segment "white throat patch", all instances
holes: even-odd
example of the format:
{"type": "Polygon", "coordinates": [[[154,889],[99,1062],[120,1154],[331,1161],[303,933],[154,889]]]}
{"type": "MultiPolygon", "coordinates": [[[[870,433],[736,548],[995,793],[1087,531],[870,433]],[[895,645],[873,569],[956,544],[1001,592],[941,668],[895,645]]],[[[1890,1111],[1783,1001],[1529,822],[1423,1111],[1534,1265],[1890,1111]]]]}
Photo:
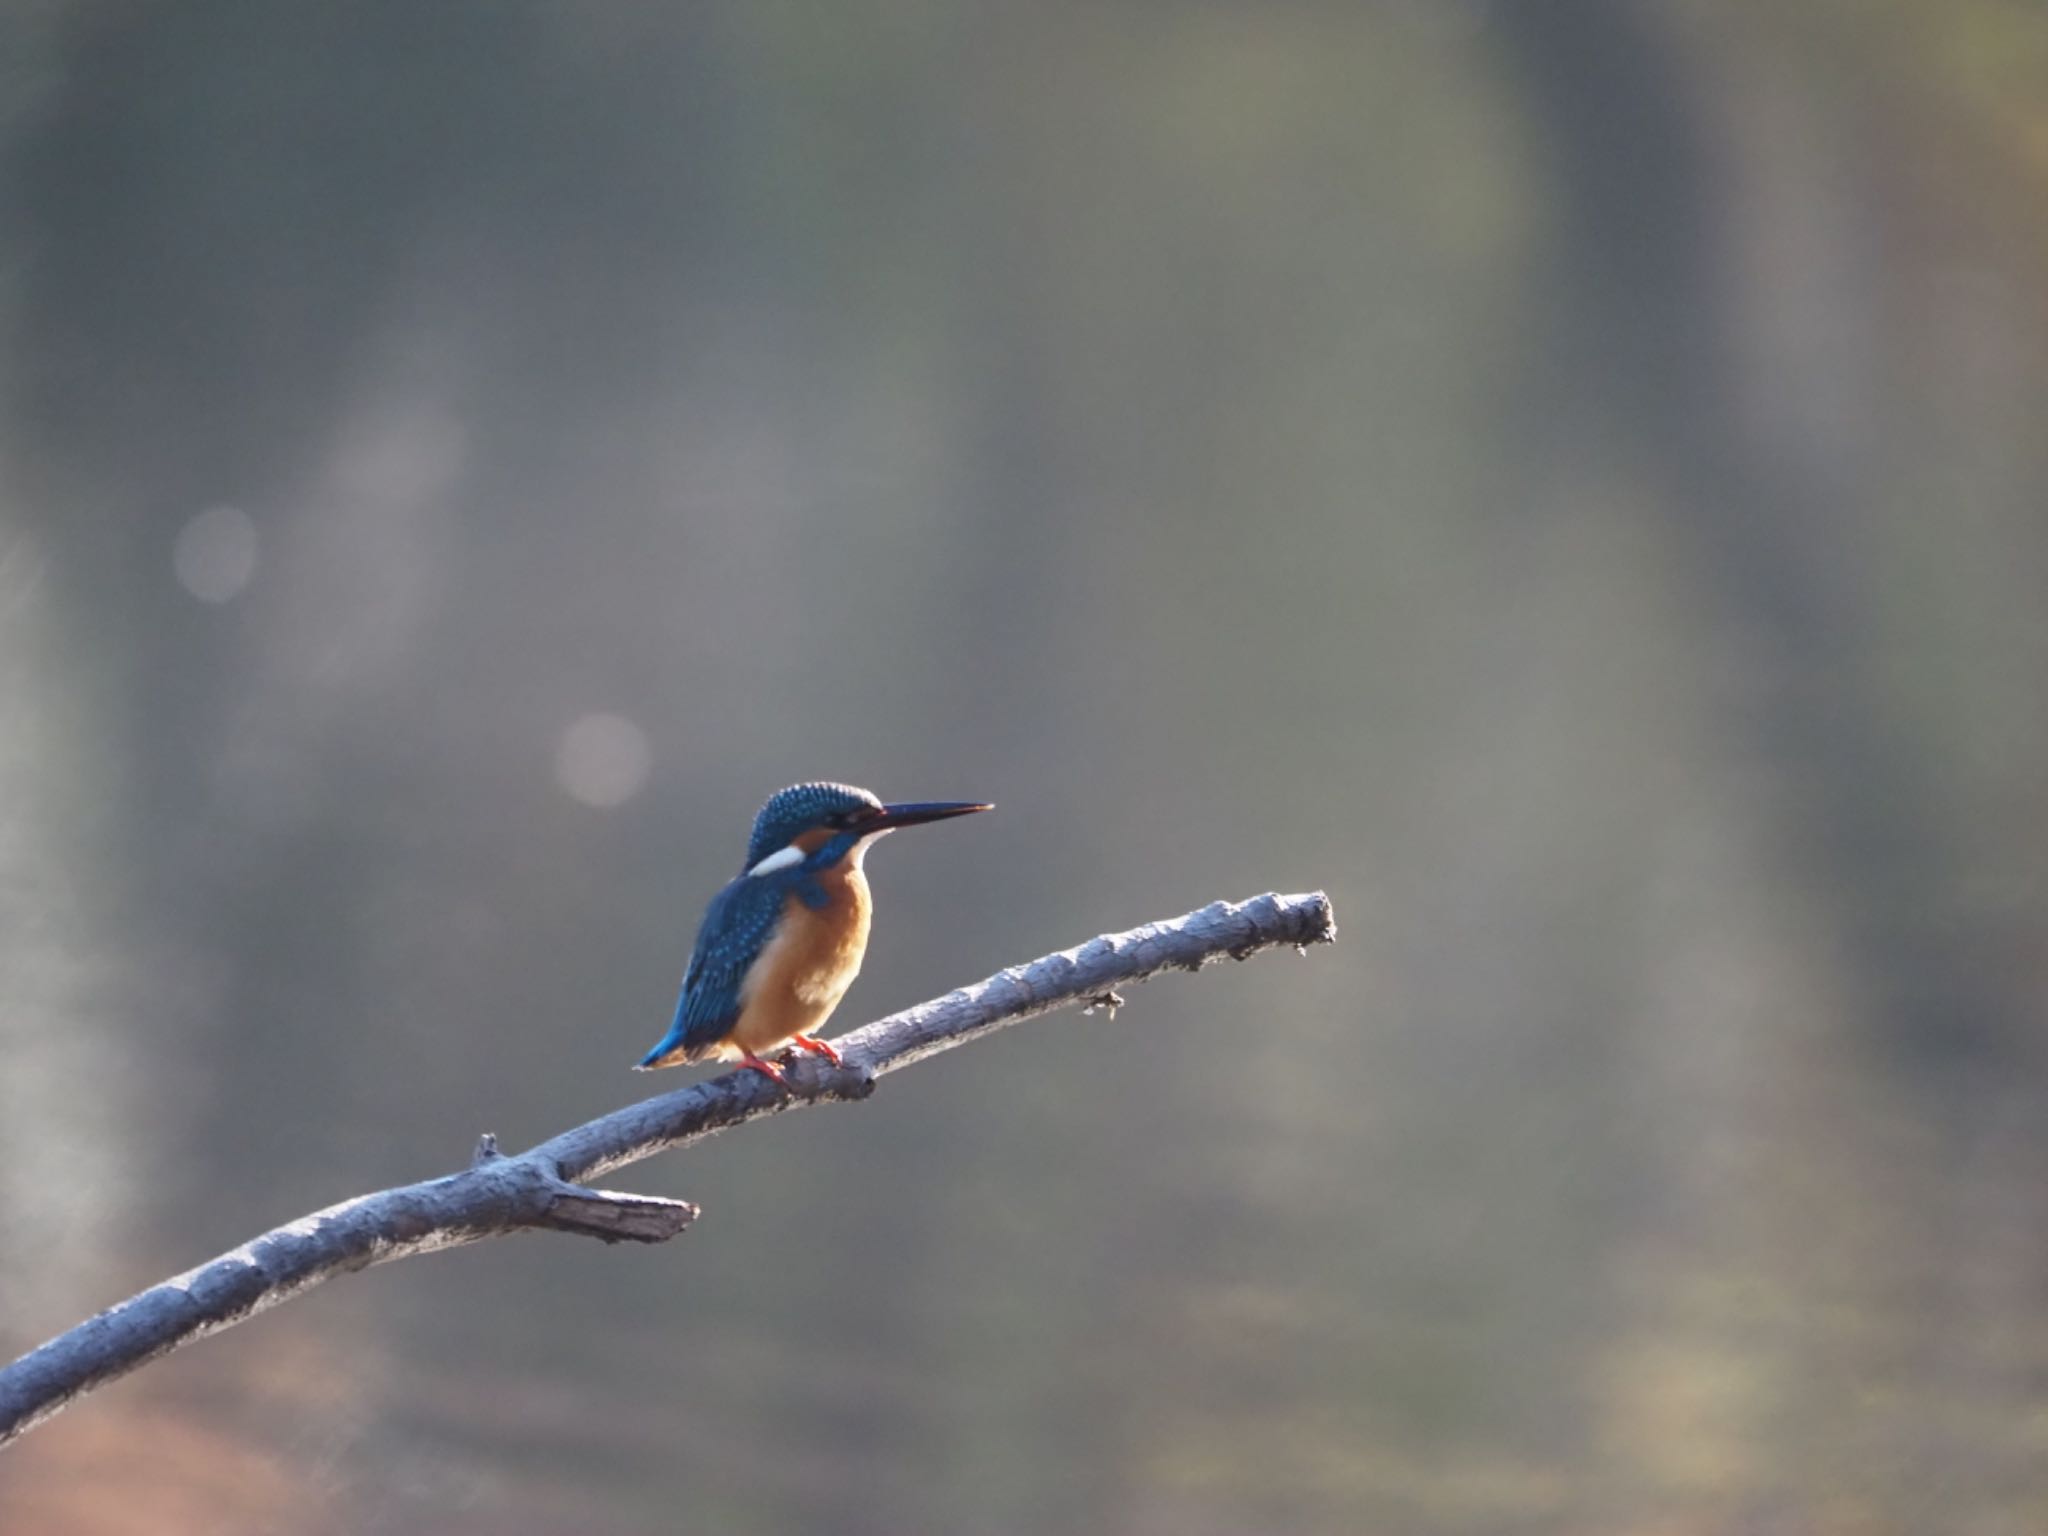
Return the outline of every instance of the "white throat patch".
{"type": "Polygon", "coordinates": [[[847,861],[853,871],[862,871],[867,851],[872,844],[892,832],[895,828],[885,828],[879,831],[866,835],[857,841],[847,856],[847,861]]]}

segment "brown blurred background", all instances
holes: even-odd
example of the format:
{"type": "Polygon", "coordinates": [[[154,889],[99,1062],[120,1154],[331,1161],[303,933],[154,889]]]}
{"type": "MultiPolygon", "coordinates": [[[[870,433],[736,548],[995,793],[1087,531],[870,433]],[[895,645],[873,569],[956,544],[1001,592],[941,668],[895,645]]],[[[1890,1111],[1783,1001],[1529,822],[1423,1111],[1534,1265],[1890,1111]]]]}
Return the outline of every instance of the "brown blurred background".
{"type": "Polygon", "coordinates": [[[991,797],[1000,814],[881,850],[877,939],[847,1025],[1100,931],[1273,887],[1333,892],[1340,948],[1155,983],[1118,1016],[1050,1020],[916,1070],[864,1108],[776,1120],[621,1178],[708,1207],[686,1241],[654,1252],[530,1238],[348,1279],[107,1389],[0,1456],[0,1527],[13,1536],[739,1532],[2008,1533],[2048,1526],[2048,13],[2031,0],[779,3],[19,0],[0,31],[0,1353],[314,1206],[458,1165],[482,1129],[520,1146],[647,1090],[623,1070],[665,1025],[695,919],[773,787],[828,775],[903,797],[991,797]]]}

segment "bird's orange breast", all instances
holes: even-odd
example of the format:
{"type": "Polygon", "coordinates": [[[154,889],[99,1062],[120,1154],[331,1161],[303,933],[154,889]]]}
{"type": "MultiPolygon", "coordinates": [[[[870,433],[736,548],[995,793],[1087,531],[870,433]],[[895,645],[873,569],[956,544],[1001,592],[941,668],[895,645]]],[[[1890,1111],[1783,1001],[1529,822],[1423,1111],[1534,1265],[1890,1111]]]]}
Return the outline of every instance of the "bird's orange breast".
{"type": "Polygon", "coordinates": [[[851,856],[817,877],[828,898],[823,908],[813,908],[794,895],[789,896],[781,924],[744,979],[740,991],[741,1013],[721,1052],[731,1057],[745,1051],[764,1056],[797,1035],[815,1033],[833,1012],[859,972],[870,930],[872,898],[858,860],[851,856]]]}

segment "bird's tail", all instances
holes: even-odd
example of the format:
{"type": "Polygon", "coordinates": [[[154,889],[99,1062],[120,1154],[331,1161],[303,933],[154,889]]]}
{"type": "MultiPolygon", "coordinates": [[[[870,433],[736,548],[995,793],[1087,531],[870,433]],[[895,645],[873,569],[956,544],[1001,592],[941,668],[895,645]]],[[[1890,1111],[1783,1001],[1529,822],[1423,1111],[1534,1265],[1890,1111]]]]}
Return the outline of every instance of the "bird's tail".
{"type": "Polygon", "coordinates": [[[692,1061],[696,1054],[685,1044],[683,1028],[674,1026],[634,1067],[634,1071],[648,1071],[692,1061]]]}

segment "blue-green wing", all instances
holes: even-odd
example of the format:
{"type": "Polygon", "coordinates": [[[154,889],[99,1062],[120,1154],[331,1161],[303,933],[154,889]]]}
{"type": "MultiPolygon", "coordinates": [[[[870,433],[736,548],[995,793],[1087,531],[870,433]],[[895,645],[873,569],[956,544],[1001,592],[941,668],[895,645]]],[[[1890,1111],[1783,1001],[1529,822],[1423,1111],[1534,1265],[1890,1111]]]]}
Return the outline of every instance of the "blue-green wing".
{"type": "Polygon", "coordinates": [[[710,903],[698,933],[670,1031],[639,1065],[647,1068],[674,1056],[686,1061],[698,1060],[732,1031],[741,1010],[741,988],[748,971],[777,927],[787,892],[787,883],[781,879],[743,876],[726,886],[710,903]]]}

